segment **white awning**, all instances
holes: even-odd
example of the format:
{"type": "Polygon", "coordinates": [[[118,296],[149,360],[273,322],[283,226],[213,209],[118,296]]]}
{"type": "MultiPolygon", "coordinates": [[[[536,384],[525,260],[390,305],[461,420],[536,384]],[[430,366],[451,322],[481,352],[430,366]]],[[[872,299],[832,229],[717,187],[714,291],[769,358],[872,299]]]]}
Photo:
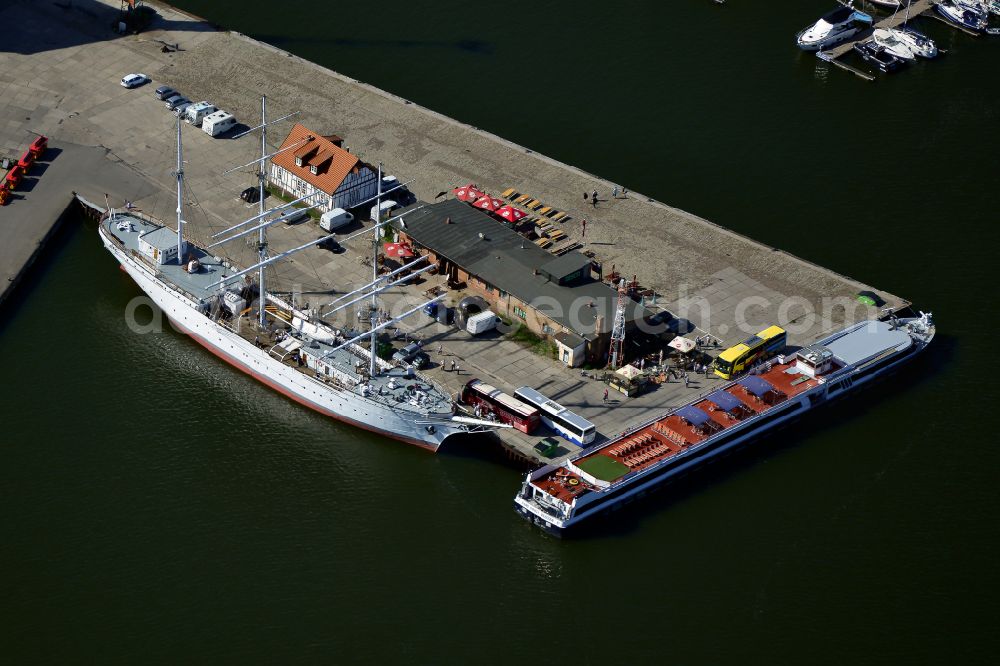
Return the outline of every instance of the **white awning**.
{"type": "Polygon", "coordinates": [[[630,380],[642,374],[640,369],[633,365],[630,364],[618,369],[615,373],[626,379],[630,380]]]}
{"type": "Polygon", "coordinates": [[[694,341],[682,336],[677,336],[667,345],[685,354],[691,351],[695,348],[696,344],[694,341]]]}

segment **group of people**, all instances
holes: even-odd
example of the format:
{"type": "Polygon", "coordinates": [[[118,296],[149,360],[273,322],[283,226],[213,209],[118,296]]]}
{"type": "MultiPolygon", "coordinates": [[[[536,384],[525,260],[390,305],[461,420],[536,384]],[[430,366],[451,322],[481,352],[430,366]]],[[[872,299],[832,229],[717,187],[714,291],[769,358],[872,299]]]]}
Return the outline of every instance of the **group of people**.
{"type": "MultiPolygon", "coordinates": [[[[595,188],[589,196],[587,192],[582,193],[584,201],[590,201],[595,209],[599,201],[598,192],[595,188]]],[[[619,187],[616,185],[612,187],[611,198],[615,199],[619,198],[619,187]]],[[[622,186],[620,190],[622,198],[627,198],[627,189],[622,186]]]]}

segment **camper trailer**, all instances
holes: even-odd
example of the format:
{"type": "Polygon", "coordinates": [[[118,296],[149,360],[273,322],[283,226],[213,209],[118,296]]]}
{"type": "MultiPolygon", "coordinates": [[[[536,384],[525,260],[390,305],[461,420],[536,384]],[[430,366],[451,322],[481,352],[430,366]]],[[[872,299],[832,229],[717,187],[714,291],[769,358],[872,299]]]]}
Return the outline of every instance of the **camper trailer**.
{"type": "Polygon", "coordinates": [[[220,110],[207,115],[202,122],[202,129],[211,136],[217,136],[227,131],[236,125],[236,120],[233,115],[225,111],[220,110]]]}
{"type": "Polygon", "coordinates": [[[202,101],[188,107],[185,111],[184,116],[185,120],[189,123],[197,126],[201,126],[205,117],[218,111],[217,107],[207,101],[202,101]]]}

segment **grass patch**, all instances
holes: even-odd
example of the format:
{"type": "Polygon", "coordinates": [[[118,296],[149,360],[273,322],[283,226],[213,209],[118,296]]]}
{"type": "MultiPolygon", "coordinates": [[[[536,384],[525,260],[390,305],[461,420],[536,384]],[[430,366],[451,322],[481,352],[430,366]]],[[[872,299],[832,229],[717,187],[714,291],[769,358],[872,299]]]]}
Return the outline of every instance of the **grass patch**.
{"type": "Polygon", "coordinates": [[[605,455],[596,455],[576,463],[580,468],[597,478],[605,481],[612,482],[629,473],[631,468],[605,455]]]}
{"type": "Polygon", "coordinates": [[[520,325],[514,332],[510,334],[509,339],[518,343],[535,353],[548,358],[556,358],[557,350],[556,345],[551,341],[536,334],[523,325],[520,325]]]}
{"type": "MultiPolygon", "coordinates": [[[[266,185],[265,189],[269,194],[286,203],[293,201],[296,197],[294,198],[283,193],[281,189],[270,185],[266,185]]],[[[321,214],[317,209],[311,209],[307,211],[310,218],[314,220],[320,220],[321,214]]],[[[307,207],[304,203],[300,202],[292,205],[294,207],[299,208],[303,208],[307,207]]]]}

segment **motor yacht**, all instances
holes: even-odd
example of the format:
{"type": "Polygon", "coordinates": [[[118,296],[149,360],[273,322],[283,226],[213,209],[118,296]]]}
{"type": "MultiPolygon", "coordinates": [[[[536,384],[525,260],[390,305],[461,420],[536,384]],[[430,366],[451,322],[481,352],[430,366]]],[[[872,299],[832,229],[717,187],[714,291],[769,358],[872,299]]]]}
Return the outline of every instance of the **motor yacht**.
{"type": "Polygon", "coordinates": [[[981,3],[968,0],[944,0],[934,8],[948,21],[965,28],[978,32],[984,32],[988,26],[988,12],[981,3]]]}
{"type": "Polygon", "coordinates": [[[855,43],[852,48],[866,61],[885,73],[890,73],[896,71],[906,62],[901,58],[891,53],[884,47],[879,45],[871,40],[865,40],[867,41],[855,43]]]}
{"type": "Polygon", "coordinates": [[[861,31],[871,26],[873,20],[871,16],[847,6],[841,6],[825,15],[813,24],[797,34],[797,44],[802,50],[812,51],[830,48],[846,41],[853,37],[861,31]]]}

